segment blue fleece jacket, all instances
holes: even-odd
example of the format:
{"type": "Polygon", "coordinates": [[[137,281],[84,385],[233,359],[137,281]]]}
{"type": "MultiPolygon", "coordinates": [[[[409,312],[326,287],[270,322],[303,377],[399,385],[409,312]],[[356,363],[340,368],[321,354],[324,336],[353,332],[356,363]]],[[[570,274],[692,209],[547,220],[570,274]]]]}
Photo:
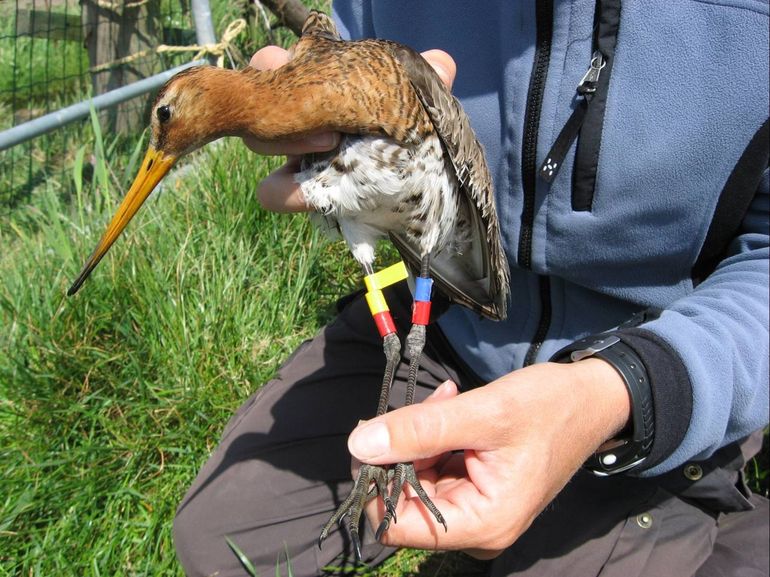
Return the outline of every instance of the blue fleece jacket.
{"type": "Polygon", "coordinates": [[[399,0],[347,0],[335,2],[334,13],[344,37],[385,37],[421,50],[440,48],[452,54],[459,68],[453,91],[460,98],[487,153],[494,179],[504,244],[512,269],[512,294],[507,321],[494,323],[455,306],[439,322],[458,353],[487,382],[533,361],[546,361],[560,348],[587,335],[612,330],[641,356],[651,380],[657,432],[644,475],[663,473],[688,460],[699,459],[763,426],[768,420],[768,274],[769,184],[767,167],[768,113],[768,2],[756,0],[556,0],[521,1],[399,0]],[[582,97],[575,91],[598,49],[604,63],[589,110],[550,184],[537,173],[582,97]],[[640,325],[617,327],[644,309],[649,313],[640,325]]]}

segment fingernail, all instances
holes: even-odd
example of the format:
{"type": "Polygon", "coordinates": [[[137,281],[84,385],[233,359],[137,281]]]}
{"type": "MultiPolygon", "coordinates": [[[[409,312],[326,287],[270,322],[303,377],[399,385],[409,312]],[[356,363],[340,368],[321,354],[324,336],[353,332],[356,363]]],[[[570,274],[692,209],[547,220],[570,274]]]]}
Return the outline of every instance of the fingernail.
{"type": "Polygon", "coordinates": [[[390,449],[390,438],[387,426],[383,423],[379,422],[369,424],[365,424],[354,430],[349,439],[348,447],[353,456],[361,460],[373,459],[387,453],[390,449]]]}
{"type": "Polygon", "coordinates": [[[446,388],[448,383],[452,382],[448,380],[442,383],[430,394],[428,398],[439,396],[446,388]]]}
{"type": "Polygon", "coordinates": [[[307,143],[312,146],[322,148],[328,148],[336,145],[339,137],[337,133],[331,132],[328,132],[307,136],[307,143]]]}

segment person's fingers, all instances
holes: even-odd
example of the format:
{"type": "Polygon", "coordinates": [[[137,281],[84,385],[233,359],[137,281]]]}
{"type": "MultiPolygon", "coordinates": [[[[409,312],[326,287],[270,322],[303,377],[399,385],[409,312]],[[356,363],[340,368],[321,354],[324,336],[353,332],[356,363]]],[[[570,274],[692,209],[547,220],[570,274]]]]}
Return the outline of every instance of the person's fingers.
{"type": "MultiPolygon", "coordinates": [[[[490,508],[490,501],[463,472],[462,461],[466,458],[461,454],[455,454],[441,470],[423,471],[417,474],[421,484],[431,500],[441,513],[447,525],[446,532],[409,485],[405,485],[397,506],[397,522],[391,524],[381,538],[383,544],[398,546],[406,544],[410,547],[429,549],[462,549],[476,545],[477,541],[473,535],[483,535],[486,513],[490,508]],[[450,472],[448,468],[456,469],[455,476],[450,472]],[[452,460],[461,462],[452,465],[452,460]]],[[[384,507],[380,499],[373,499],[366,507],[367,516],[375,529],[384,516],[384,507]]]]}
{"type": "Polygon", "coordinates": [[[373,464],[408,462],[436,456],[452,450],[467,449],[491,449],[496,447],[478,445],[482,442],[489,443],[492,438],[502,443],[503,437],[497,434],[504,431],[505,413],[500,404],[483,389],[477,389],[449,399],[403,407],[359,425],[349,437],[348,446],[351,453],[361,461],[373,464]]]}
{"type": "MultiPolygon", "coordinates": [[[[250,66],[262,70],[270,70],[278,68],[284,65],[290,60],[291,56],[290,52],[278,46],[269,45],[262,48],[253,55],[250,61],[250,66]]],[[[453,82],[456,75],[456,65],[453,59],[447,52],[437,49],[432,49],[422,53],[422,55],[431,65],[436,71],[447,86],[451,88],[453,82]]]]}
{"type": "MultiPolygon", "coordinates": [[[[417,474],[424,489],[445,520],[447,530],[437,521],[417,495],[406,487],[397,506],[397,522],[391,524],[380,540],[382,544],[399,547],[404,546],[427,549],[461,549],[480,559],[492,559],[510,544],[512,535],[517,535],[524,529],[525,525],[513,527],[506,523],[506,515],[519,507],[517,499],[509,499],[514,493],[508,488],[504,498],[493,497],[478,485],[470,470],[497,466],[491,463],[484,464],[475,451],[469,450],[461,454],[455,453],[439,468],[430,472],[422,472],[417,474]]],[[[384,513],[384,508],[380,500],[374,498],[367,506],[367,515],[374,528],[378,527],[384,513]]]]}
{"type": "MultiPolygon", "coordinates": [[[[430,403],[443,401],[457,396],[459,392],[457,385],[449,379],[436,388],[422,403],[430,403]]],[[[416,460],[413,464],[416,471],[422,471],[436,467],[448,458],[450,453],[430,457],[426,459],[416,460]]]]}
{"type": "Polygon", "coordinates": [[[257,191],[258,198],[263,207],[269,210],[277,212],[301,212],[310,210],[299,185],[295,180],[295,173],[299,170],[300,158],[296,156],[290,156],[284,165],[270,174],[260,182],[257,191]]]}
{"type": "Polygon", "coordinates": [[[421,54],[435,70],[447,87],[451,88],[455,78],[457,69],[453,58],[445,51],[436,49],[432,49],[421,53],[421,54]]]}
{"type": "MultiPolygon", "coordinates": [[[[298,169],[297,161],[290,161],[263,180],[258,189],[258,198],[266,209],[281,212],[307,211],[308,207],[299,186],[294,179],[294,174],[298,169]]],[[[341,134],[334,132],[321,132],[293,141],[265,142],[249,137],[243,138],[244,144],[254,152],[265,155],[298,155],[332,150],[339,145],[341,134]]],[[[291,58],[290,52],[277,46],[267,46],[255,53],[250,62],[252,67],[262,70],[274,70],[286,64],[291,58]]],[[[445,83],[451,87],[456,71],[456,66],[452,58],[446,52],[439,50],[429,50],[422,54],[434,68],[445,83]]]]}
{"type": "Polygon", "coordinates": [[[263,142],[249,136],[243,137],[243,141],[246,146],[254,152],[265,155],[296,155],[328,151],[336,148],[339,144],[341,137],[339,133],[333,132],[320,132],[297,140],[291,141],[263,142]]]}
{"type": "Polygon", "coordinates": [[[287,63],[290,59],[290,52],[278,46],[270,45],[262,48],[253,55],[248,65],[259,70],[270,70],[278,68],[287,63]]]}

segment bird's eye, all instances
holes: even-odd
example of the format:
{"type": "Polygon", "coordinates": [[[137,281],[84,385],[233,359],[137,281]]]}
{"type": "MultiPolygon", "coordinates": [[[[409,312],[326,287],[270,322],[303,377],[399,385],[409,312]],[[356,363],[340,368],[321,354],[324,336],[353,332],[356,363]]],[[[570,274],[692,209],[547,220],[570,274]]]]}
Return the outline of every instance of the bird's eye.
{"type": "Polygon", "coordinates": [[[156,112],[158,119],[161,123],[165,123],[170,119],[171,115],[170,107],[167,104],[162,106],[158,107],[156,112]]]}

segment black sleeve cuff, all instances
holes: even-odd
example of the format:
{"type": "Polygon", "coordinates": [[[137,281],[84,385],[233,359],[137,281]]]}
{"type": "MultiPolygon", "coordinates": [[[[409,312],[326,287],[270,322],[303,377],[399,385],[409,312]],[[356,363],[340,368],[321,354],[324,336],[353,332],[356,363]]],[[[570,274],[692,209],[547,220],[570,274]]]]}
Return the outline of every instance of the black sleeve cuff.
{"type": "Polygon", "coordinates": [[[653,468],[671,455],[681,444],[689,427],[692,411],[692,386],[685,366],[680,357],[668,343],[650,331],[642,328],[622,328],[611,333],[615,335],[636,352],[646,368],[652,395],[655,419],[655,436],[649,455],[642,465],[635,471],[653,468]]]}

